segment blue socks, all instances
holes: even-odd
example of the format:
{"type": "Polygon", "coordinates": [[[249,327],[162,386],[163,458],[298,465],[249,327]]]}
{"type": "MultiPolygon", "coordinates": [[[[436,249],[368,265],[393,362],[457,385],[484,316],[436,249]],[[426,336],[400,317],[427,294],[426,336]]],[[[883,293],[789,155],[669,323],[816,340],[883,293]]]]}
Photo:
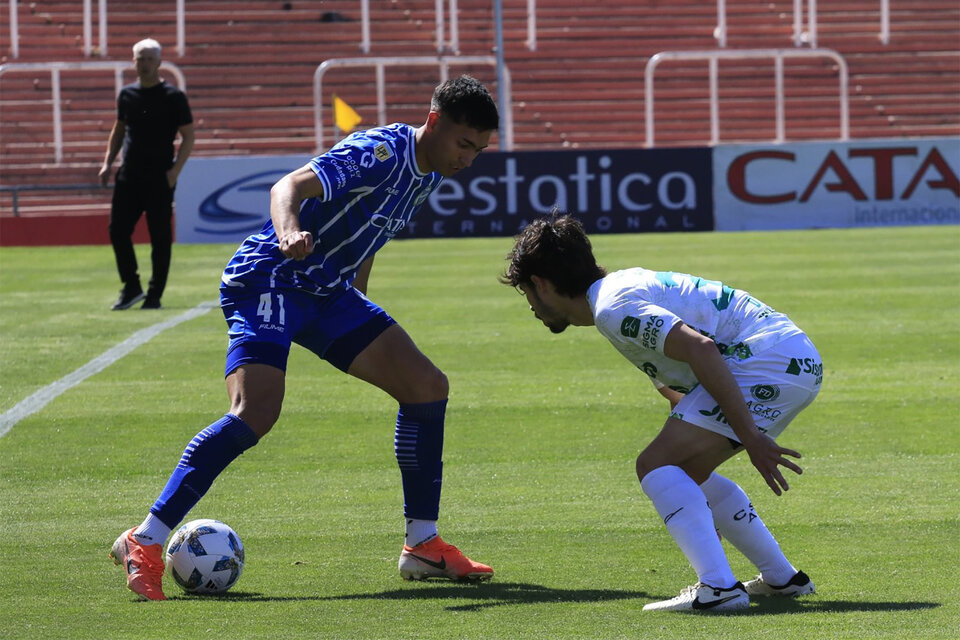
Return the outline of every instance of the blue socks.
{"type": "Polygon", "coordinates": [[[438,519],[442,479],[442,456],[445,409],[447,403],[446,399],[437,402],[418,404],[401,404],[398,411],[395,435],[395,454],[401,473],[404,498],[404,514],[407,518],[434,521],[438,519]]]}
{"type": "Polygon", "coordinates": [[[258,442],[257,436],[247,424],[237,416],[228,413],[222,418],[201,431],[188,444],[177,466],[150,511],[171,529],[175,528],[212,485],[213,481],[235,458],[258,442]]]}
{"type": "MultiPolygon", "coordinates": [[[[256,434],[238,417],[230,413],[201,431],[191,440],[163,490],[149,511],[171,529],[175,528],[209,489],[215,479],[234,459],[258,442],[256,434]]],[[[444,423],[447,399],[438,402],[418,404],[401,404],[398,412],[395,436],[395,455],[401,471],[404,498],[404,515],[408,518],[431,521],[438,519],[442,479],[442,458],[444,423]]]]}

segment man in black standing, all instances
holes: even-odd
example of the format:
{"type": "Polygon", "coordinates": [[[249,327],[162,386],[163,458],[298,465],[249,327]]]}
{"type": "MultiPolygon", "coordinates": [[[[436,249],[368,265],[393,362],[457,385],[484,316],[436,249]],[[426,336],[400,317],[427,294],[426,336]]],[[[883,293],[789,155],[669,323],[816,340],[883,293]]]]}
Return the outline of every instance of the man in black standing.
{"type": "Polygon", "coordinates": [[[143,309],[159,309],[170,266],[172,243],[172,209],[174,188],[178,177],[192,150],[194,143],[193,121],[186,95],[160,78],[161,46],[156,40],[146,39],[134,44],[133,50],[138,82],[123,87],[117,99],[117,119],[112,128],[104,161],[99,173],[101,184],[107,185],[112,164],[122,146],[123,160],[117,174],[112,202],[109,233],[123,287],[112,310],[127,309],[143,299],[143,309]],[[145,211],[151,242],[152,275],[145,295],[141,284],[132,238],[137,221],[145,211]],[[178,132],[181,138],[178,152],[174,154],[174,142],[178,132]]]}

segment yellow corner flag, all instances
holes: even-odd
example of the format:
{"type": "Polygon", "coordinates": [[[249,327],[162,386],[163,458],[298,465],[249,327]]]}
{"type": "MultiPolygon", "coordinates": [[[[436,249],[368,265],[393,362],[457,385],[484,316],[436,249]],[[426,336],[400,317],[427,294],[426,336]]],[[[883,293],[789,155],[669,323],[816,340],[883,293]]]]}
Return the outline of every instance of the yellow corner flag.
{"type": "Polygon", "coordinates": [[[362,120],[358,113],[349,105],[344,101],[334,94],[333,99],[334,118],[337,128],[344,132],[350,133],[362,120]]]}

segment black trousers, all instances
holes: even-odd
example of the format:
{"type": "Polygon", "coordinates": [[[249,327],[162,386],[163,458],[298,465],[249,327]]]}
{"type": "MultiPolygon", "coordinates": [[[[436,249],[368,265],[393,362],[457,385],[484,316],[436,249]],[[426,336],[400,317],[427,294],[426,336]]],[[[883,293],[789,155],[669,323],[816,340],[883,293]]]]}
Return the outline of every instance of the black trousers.
{"type": "Polygon", "coordinates": [[[148,297],[159,300],[164,292],[170,267],[172,246],[172,207],[174,190],[168,186],[165,171],[148,177],[122,178],[125,172],[120,170],[113,194],[109,228],[109,233],[115,256],[119,275],[126,292],[137,292],[142,290],[132,238],[135,227],[141,216],[145,212],[151,244],[151,257],[152,271],[147,293],[148,297]]]}

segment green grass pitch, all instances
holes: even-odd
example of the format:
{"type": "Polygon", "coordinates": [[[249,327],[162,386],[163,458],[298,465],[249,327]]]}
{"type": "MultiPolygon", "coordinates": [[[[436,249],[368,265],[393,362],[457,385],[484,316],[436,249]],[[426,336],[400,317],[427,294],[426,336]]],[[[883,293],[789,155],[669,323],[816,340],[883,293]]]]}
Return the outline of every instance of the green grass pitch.
{"type": "MultiPolygon", "coordinates": [[[[402,541],[401,491],[392,445],[395,405],[384,393],[339,373],[297,346],[291,355],[284,413],[271,435],[229,467],[190,516],[222,519],[236,529],[247,547],[247,567],[235,589],[222,598],[185,597],[167,580],[167,603],[137,603],[106,554],[117,533],[140,522],[191,437],[227,409],[222,370],[226,337],[218,309],[166,331],[66,392],[0,438],[0,638],[386,638],[711,638],[960,638],[960,227],[593,236],[597,256],[610,270],[634,265],[699,274],[744,289],[791,317],[812,336],[824,358],[825,376],[821,396],[780,438],[803,453],[804,472],[782,499],[772,495],[744,457],[722,467],[745,489],[793,562],[813,576],[819,593],[802,601],[755,601],[746,613],[714,616],[640,612],[645,603],[675,595],[695,577],[640,489],[633,472],[635,456],[667,418],[666,401],[592,328],[575,328],[555,337],[533,318],[521,296],[496,282],[510,238],[393,242],[376,258],[369,294],[392,314],[451,379],[440,530],[443,537],[497,570],[492,582],[480,585],[403,582],[395,568],[402,541]]],[[[0,249],[0,413],[143,329],[216,297],[220,271],[234,247],[177,245],[163,311],[108,311],[118,288],[110,247],[8,248],[0,249]]],[[[755,571],[731,549],[733,570],[743,580],[755,571]]],[[[149,247],[137,248],[149,277],[149,247]]]]}

